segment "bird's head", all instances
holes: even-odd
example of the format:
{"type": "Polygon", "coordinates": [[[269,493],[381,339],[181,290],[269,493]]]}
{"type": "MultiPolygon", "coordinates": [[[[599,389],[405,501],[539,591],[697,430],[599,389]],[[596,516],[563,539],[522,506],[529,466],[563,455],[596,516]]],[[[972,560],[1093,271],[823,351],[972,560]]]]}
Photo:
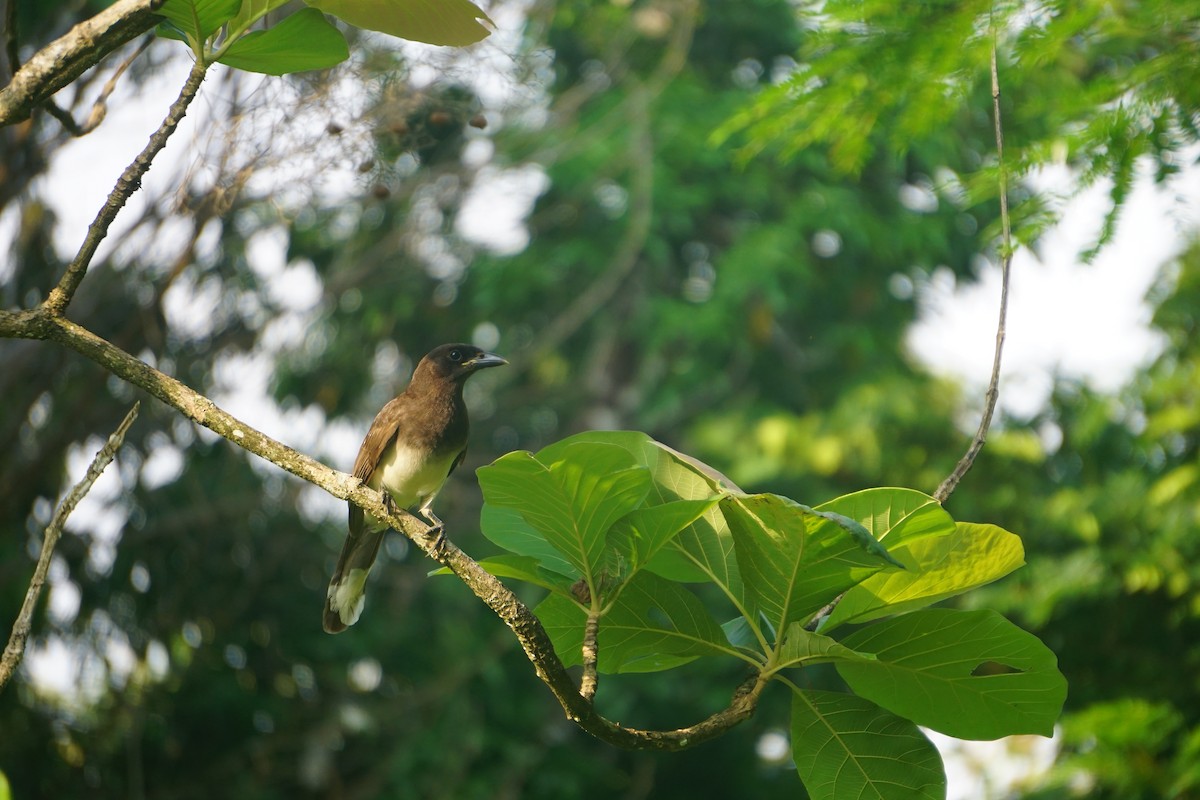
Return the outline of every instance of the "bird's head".
{"type": "Polygon", "coordinates": [[[505,358],[484,351],[473,345],[461,343],[449,343],[440,346],[432,350],[421,360],[414,375],[414,382],[425,374],[437,380],[451,380],[461,383],[480,369],[508,364],[505,358]]]}

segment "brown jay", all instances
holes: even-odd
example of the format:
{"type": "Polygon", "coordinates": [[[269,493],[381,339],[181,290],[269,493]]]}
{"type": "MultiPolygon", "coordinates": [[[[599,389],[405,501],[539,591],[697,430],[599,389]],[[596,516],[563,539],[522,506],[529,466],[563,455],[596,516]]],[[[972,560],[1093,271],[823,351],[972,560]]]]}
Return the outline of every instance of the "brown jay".
{"type": "MultiPolygon", "coordinates": [[[[507,360],[468,344],[444,344],[429,352],[418,365],[407,388],[384,406],[375,418],[358,452],[352,473],[373,489],[382,490],[390,507],[407,510],[415,508],[435,529],[443,525],[431,508],[431,503],[451,472],[464,460],[469,428],[468,413],[462,396],[465,381],[480,369],[507,364],[507,360]]],[[[349,507],[349,532],[329,585],[323,618],[325,632],[339,633],[357,621],[364,605],[365,582],[389,526],[351,503],[349,507]]]]}

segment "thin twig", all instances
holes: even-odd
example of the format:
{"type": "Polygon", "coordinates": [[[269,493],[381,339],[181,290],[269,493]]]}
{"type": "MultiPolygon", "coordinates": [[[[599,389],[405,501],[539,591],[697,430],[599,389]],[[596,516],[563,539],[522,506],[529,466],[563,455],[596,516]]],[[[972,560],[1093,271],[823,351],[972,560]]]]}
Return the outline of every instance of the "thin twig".
{"type": "MultiPolygon", "coordinates": [[[[985,398],[985,406],[979,427],[968,449],[952,471],[937,488],[932,497],[943,504],[970,468],[984,445],[999,395],[998,388],[1003,344],[1005,338],[1010,269],[1012,253],[1010,224],[1007,197],[1007,173],[1003,158],[1003,142],[995,33],[994,32],[990,61],[994,126],[998,161],[1002,230],[1002,288],[992,372],[985,398]]],[[[804,626],[807,631],[815,631],[826,617],[831,614],[844,597],[844,592],[815,613],[804,626]]]]}
{"type": "Polygon", "coordinates": [[[74,485],[60,504],[44,533],[42,549],[23,603],[0,661],[0,690],[7,684],[22,659],[31,627],[34,610],[44,585],[53,552],[62,532],[66,520],[116,454],[122,443],[126,433],[138,415],[140,403],[136,401],[121,423],[96,455],[82,479],[74,485]]]}
{"type": "Polygon", "coordinates": [[[155,157],[163,148],[182,120],[189,105],[195,97],[208,67],[201,61],[196,61],[178,97],[160,126],[150,138],[146,146],[125,169],[89,228],[83,244],[56,287],[50,293],[45,302],[46,310],[53,315],[61,315],[80,284],[97,249],[105,237],[112,222],[130,197],[140,188],[142,179],[155,157]]]}
{"type": "Polygon", "coordinates": [[[47,100],[44,108],[61,123],[72,137],[82,137],[94,131],[107,115],[107,100],[115,89],[120,78],[134,61],[144,52],[154,40],[155,36],[146,36],[139,45],[118,67],[105,83],[96,99],[88,116],[82,125],[76,123],[71,113],[55,104],[53,100],[47,100]]]}
{"type": "Polygon", "coordinates": [[[597,689],[598,679],[598,649],[599,609],[593,607],[588,613],[585,624],[582,648],[582,660],[583,672],[580,685],[580,694],[587,702],[592,703],[597,689]]]}
{"type": "Polygon", "coordinates": [[[933,496],[940,503],[944,503],[971,467],[984,445],[999,396],[999,381],[1003,346],[1005,338],[1011,261],[1013,253],[1007,195],[1007,170],[1003,155],[1003,138],[997,58],[996,34],[994,30],[990,62],[994,125],[997,154],[1003,243],[1002,244],[1001,273],[1002,280],[1000,304],[991,377],[985,396],[984,408],[979,427],[969,447],[954,469],[939,485],[933,496]]]}

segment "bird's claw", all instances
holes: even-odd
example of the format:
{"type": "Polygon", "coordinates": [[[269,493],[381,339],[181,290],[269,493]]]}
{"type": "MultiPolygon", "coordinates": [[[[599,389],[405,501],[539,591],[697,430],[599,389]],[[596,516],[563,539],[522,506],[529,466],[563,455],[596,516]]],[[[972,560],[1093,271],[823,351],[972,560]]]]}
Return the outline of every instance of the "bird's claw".
{"type": "Polygon", "coordinates": [[[392,495],[387,491],[383,491],[384,504],[386,509],[391,516],[399,516],[402,510],[398,505],[392,495]]]}
{"type": "Polygon", "coordinates": [[[445,553],[446,545],[446,540],[444,524],[439,521],[431,527],[430,532],[436,531],[436,537],[432,545],[433,551],[439,555],[445,553]]]}
{"type": "Polygon", "coordinates": [[[444,524],[440,518],[433,513],[431,509],[426,508],[421,511],[429,526],[429,532],[432,533],[436,532],[436,537],[433,542],[432,547],[433,552],[437,554],[444,553],[446,541],[444,524]]]}

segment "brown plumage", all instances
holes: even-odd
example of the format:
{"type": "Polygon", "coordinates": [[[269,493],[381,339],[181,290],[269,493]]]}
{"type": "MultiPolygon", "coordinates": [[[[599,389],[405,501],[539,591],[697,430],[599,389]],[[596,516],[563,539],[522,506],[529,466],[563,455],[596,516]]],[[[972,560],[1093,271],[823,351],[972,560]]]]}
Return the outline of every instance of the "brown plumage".
{"type": "MultiPolygon", "coordinates": [[[[462,391],[466,380],[479,369],[506,364],[504,359],[468,344],[446,344],[432,350],[418,365],[406,390],[385,405],[375,418],[361,446],[352,473],[373,489],[382,490],[399,509],[415,509],[433,525],[442,525],[430,506],[447,477],[464,459],[470,425],[462,391]]],[[[386,523],[364,513],[360,507],[349,503],[349,532],[329,585],[323,619],[324,631],[335,634],[356,622],[363,607],[365,582],[388,528],[386,523]]]]}

